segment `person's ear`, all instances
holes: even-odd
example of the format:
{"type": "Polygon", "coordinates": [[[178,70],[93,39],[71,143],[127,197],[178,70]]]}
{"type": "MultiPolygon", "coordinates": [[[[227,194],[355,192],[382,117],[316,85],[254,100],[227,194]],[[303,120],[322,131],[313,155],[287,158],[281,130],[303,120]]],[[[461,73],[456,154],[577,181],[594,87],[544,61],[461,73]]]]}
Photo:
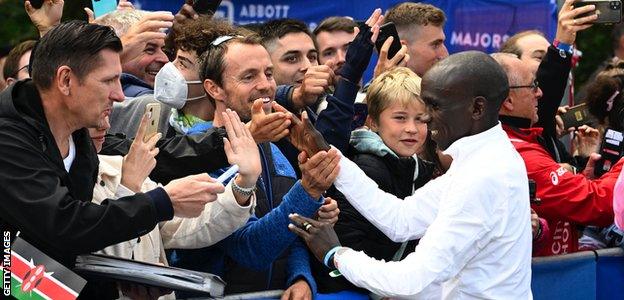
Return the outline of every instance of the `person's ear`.
{"type": "Polygon", "coordinates": [[[478,120],[482,119],[485,113],[486,101],[488,101],[484,98],[485,97],[479,96],[473,99],[473,101],[471,111],[473,120],[478,120]]]}
{"type": "Polygon", "coordinates": [[[226,98],[226,94],[225,92],[217,83],[210,79],[205,79],[203,83],[203,87],[206,92],[210,97],[216,101],[224,102],[226,98]]]}
{"type": "Polygon", "coordinates": [[[370,127],[371,131],[376,132],[378,131],[379,125],[369,114],[366,118],[366,120],[365,124],[369,124],[369,129],[370,127]]]}
{"type": "Polygon", "coordinates": [[[16,79],[12,77],[7,77],[5,81],[6,81],[6,86],[9,86],[14,83],[17,82],[17,79],[16,79]]]}
{"type": "Polygon", "coordinates": [[[514,107],[513,103],[513,99],[511,97],[507,97],[503,102],[501,108],[502,106],[501,110],[512,111],[513,111],[514,107]]]}
{"type": "Polygon", "coordinates": [[[74,82],[74,79],[72,75],[72,71],[70,67],[63,65],[57,69],[56,73],[56,77],[54,78],[54,82],[57,88],[63,95],[67,96],[71,95],[71,87],[74,82]]]}

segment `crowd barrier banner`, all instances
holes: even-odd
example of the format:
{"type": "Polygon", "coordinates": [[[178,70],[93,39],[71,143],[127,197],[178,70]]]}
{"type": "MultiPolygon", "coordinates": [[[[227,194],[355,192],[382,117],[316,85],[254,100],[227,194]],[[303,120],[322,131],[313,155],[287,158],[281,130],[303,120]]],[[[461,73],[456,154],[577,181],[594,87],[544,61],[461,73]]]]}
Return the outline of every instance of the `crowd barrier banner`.
{"type": "MultiPolygon", "coordinates": [[[[553,40],[556,30],[556,16],[557,6],[555,0],[431,0],[423,2],[432,4],[442,9],[447,16],[447,22],[445,27],[446,45],[450,53],[468,50],[478,50],[490,53],[496,51],[505,39],[517,32],[530,29],[536,29],[545,33],[549,40],[553,40]]],[[[216,14],[236,24],[243,24],[264,22],[270,19],[285,18],[293,18],[305,21],[311,28],[315,28],[322,19],[329,16],[350,16],[357,20],[366,20],[374,8],[381,8],[385,11],[396,4],[405,1],[388,0],[351,1],[343,0],[319,0],[312,1],[290,0],[223,0],[216,14]]],[[[176,13],[181,5],[182,0],[132,0],[136,7],[148,10],[164,10],[176,13]]],[[[369,67],[364,79],[369,79],[372,74],[373,65],[369,67]]],[[[376,56],[371,61],[376,63],[376,56]]]]}
{"type": "MultiPolygon", "coordinates": [[[[505,39],[516,32],[528,29],[536,29],[545,33],[550,38],[554,37],[556,29],[556,0],[430,0],[421,2],[433,4],[445,11],[448,20],[445,29],[447,40],[446,45],[451,53],[467,50],[479,50],[487,52],[495,51],[505,39]]],[[[270,19],[285,18],[293,18],[303,20],[312,28],[316,27],[323,18],[330,16],[350,16],[357,20],[364,20],[369,16],[373,9],[379,7],[385,10],[404,1],[390,0],[363,1],[331,0],[308,1],[286,0],[223,0],[216,15],[226,18],[236,24],[242,24],[264,22],[270,19]]],[[[135,5],[148,10],[166,10],[176,13],[179,9],[182,1],[178,0],[174,1],[134,0],[135,5]]]]}

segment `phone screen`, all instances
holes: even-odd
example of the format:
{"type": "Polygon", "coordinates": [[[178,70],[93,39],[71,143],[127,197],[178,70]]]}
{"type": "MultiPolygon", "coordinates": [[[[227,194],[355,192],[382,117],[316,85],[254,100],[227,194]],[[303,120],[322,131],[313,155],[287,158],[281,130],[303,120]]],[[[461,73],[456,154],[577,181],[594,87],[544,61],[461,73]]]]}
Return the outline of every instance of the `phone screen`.
{"type": "Polygon", "coordinates": [[[95,19],[106,14],[112,11],[116,10],[117,4],[117,0],[92,0],[93,11],[95,15],[95,19]]]}

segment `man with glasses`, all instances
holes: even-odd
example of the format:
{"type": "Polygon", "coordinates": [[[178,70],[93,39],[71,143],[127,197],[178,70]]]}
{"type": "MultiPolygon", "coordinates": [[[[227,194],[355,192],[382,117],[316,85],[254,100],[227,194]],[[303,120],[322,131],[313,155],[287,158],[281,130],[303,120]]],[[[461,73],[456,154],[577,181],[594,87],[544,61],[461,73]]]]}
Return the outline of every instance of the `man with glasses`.
{"type": "Polygon", "coordinates": [[[552,236],[546,239],[545,246],[540,249],[536,249],[535,256],[545,256],[563,254],[578,251],[578,238],[577,225],[609,226],[613,221],[613,210],[612,203],[614,186],[622,167],[622,161],[618,162],[611,170],[599,178],[594,178],[594,160],[590,159],[582,174],[575,174],[555,161],[546,149],[542,127],[533,127],[538,121],[538,102],[543,95],[531,67],[512,54],[498,53],[492,55],[507,73],[511,92],[500,108],[500,120],[511,141],[524,160],[527,169],[528,179],[536,181],[536,196],[541,200],[541,204],[532,206],[539,216],[547,220],[552,236]]]}
{"type": "Polygon", "coordinates": [[[36,42],[33,40],[29,40],[23,42],[19,44],[10,51],[7,57],[5,64],[3,68],[3,74],[8,86],[12,84],[17,81],[25,79],[30,78],[28,70],[29,63],[31,52],[36,42]]]}

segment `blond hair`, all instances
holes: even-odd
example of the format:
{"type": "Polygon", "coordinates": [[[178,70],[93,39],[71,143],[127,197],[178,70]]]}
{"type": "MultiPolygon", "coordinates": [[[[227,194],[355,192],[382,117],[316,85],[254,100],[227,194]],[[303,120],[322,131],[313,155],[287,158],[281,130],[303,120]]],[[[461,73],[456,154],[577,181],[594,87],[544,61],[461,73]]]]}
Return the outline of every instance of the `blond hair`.
{"type": "Polygon", "coordinates": [[[379,118],[382,112],[389,107],[397,103],[401,104],[402,106],[406,107],[416,101],[425,105],[420,97],[421,89],[421,79],[416,73],[405,67],[398,67],[383,73],[376,78],[374,80],[368,88],[365,101],[368,107],[368,114],[375,122],[379,122],[379,118]]]}

